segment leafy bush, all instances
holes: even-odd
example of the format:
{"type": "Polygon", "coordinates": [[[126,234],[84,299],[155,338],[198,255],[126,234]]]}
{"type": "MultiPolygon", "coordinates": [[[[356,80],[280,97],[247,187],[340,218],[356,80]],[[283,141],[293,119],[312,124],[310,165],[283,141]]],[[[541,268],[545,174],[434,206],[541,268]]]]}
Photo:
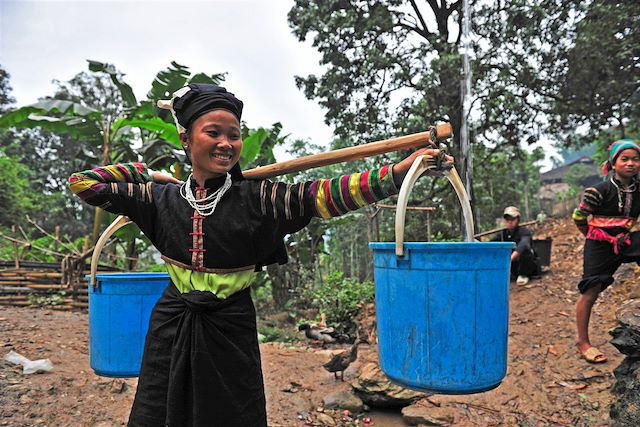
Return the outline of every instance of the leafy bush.
{"type": "Polygon", "coordinates": [[[55,306],[64,304],[64,300],[66,293],[63,291],[59,292],[49,293],[34,294],[30,294],[26,297],[31,306],[55,306]]]}
{"type": "MultiPolygon", "coordinates": [[[[30,246],[18,245],[19,258],[23,261],[33,261],[54,263],[58,261],[55,256],[50,253],[37,249],[38,248],[44,249],[50,251],[54,251],[56,244],[53,238],[48,236],[43,236],[38,238],[30,237],[30,246]]],[[[15,259],[15,251],[11,242],[0,239],[0,260],[6,261],[15,259]]],[[[70,252],[70,248],[74,248],[77,252],[81,252],[84,244],[84,239],[80,238],[72,242],[66,241],[58,244],[58,253],[66,253],[70,252]]],[[[9,236],[13,236],[9,229],[0,227],[0,233],[9,236]]],[[[15,238],[24,239],[22,235],[18,234],[15,238]]]]}
{"type": "Polygon", "coordinates": [[[354,324],[353,320],[357,314],[362,303],[374,302],[374,286],[373,282],[367,281],[361,283],[352,278],[344,278],[343,272],[334,272],[324,278],[324,283],[309,289],[304,290],[301,297],[307,301],[310,308],[314,308],[325,314],[328,322],[335,326],[343,332],[353,329],[354,324]]]}
{"type": "Polygon", "coordinates": [[[292,331],[286,329],[273,326],[258,326],[259,340],[260,343],[271,342],[294,342],[299,340],[298,336],[292,331]]]}

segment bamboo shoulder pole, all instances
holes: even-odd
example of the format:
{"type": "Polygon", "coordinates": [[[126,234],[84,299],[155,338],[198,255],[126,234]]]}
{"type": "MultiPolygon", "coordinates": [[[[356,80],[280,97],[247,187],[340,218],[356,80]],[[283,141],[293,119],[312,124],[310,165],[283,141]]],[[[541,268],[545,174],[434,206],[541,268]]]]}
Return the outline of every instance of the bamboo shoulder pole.
{"type": "MultiPolygon", "coordinates": [[[[334,164],[357,160],[385,153],[405,150],[426,145],[432,141],[431,130],[418,133],[365,144],[353,147],[349,147],[294,159],[248,170],[243,172],[244,177],[248,179],[263,179],[334,164]]],[[[450,122],[435,126],[435,140],[442,140],[452,137],[452,130],[450,122]]]]}
{"type": "MultiPolygon", "coordinates": [[[[412,206],[408,206],[405,210],[423,211],[430,212],[434,212],[438,209],[434,207],[412,206]]],[[[392,205],[380,204],[376,203],[376,206],[380,208],[393,209],[397,209],[397,205],[392,205]]]]}
{"type": "MultiPolygon", "coordinates": [[[[501,231],[506,230],[506,227],[500,227],[502,228],[498,228],[490,230],[485,232],[474,234],[474,238],[476,238],[496,233],[501,231]]],[[[535,220],[531,220],[531,221],[520,223],[519,226],[524,226],[536,224],[538,222],[535,220]]]]}

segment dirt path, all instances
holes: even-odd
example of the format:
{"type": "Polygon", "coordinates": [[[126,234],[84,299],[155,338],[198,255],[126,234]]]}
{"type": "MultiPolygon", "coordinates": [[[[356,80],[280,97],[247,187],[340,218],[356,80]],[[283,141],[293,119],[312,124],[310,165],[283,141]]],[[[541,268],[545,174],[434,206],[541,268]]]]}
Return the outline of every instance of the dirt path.
{"type": "MultiPolygon", "coordinates": [[[[420,402],[426,412],[448,412],[456,425],[531,425],[608,426],[608,409],[612,399],[609,389],[613,381],[612,371],[623,359],[609,343],[608,330],[615,325],[615,310],[626,298],[639,296],[634,287],[640,274],[631,265],[620,269],[615,286],[605,293],[594,309],[592,333],[594,343],[606,353],[611,362],[601,365],[590,365],[578,358],[574,345],[574,306],[578,295],[575,288],[581,269],[581,238],[569,222],[549,222],[537,232],[537,236],[548,235],[554,238],[552,271],[524,287],[512,285],[510,305],[509,368],[502,386],[489,392],[470,396],[433,396],[420,402]]],[[[12,349],[31,359],[49,358],[56,369],[48,374],[22,375],[20,367],[0,360],[0,426],[81,426],[104,427],[125,425],[136,387],[136,379],[109,379],[94,375],[88,364],[87,314],[28,308],[2,307],[0,314],[0,336],[2,343],[2,357],[12,349]]],[[[298,418],[299,411],[313,411],[321,404],[323,395],[341,389],[349,389],[348,379],[354,379],[360,362],[374,356],[375,348],[364,349],[363,355],[346,373],[347,383],[339,382],[321,368],[332,350],[315,350],[303,345],[295,347],[266,344],[261,346],[266,386],[270,426],[304,426],[298,418]]],[[[356,425],[338,421],[337,425],[356,425]]]]}

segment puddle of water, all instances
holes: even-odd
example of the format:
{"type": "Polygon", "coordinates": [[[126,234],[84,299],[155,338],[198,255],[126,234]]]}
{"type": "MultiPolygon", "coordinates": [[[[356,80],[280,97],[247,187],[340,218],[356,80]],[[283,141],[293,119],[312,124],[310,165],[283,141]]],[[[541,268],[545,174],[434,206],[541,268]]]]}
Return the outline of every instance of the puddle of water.
{"type": "Polygon", "coordinates": [[[375,410],[367,412],[366,415],[370,417],[374,422],[373,427],[404,427],[409,426],[403,420],[400,410],[375,410]]]}

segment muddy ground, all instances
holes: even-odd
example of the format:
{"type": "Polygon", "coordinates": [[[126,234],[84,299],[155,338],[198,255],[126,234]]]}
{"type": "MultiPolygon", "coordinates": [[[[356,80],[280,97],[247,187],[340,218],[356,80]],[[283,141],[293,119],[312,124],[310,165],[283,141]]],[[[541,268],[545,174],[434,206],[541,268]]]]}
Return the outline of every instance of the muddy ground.
{"type": "MultiPolygon", "coordinates": [[[[603,295],[595,307],[592,319],[592,342],[610,357],[607,364],[591,365],[580,359],[575,349],[574,307],[578,294],[575,287],[581,273],[582,239],[570,221],[550,221],[536,228],[536,237],[553,237],[552,269],[542,277],[524,286],[512,284],[510,298],[509,366],[505,381],[496,390],[469,396],[430,396],[417,403],[427,413],[436,413],[456,426],[479,425],[544,426],[548,425],[591,426],[609,426],[609,407],[613,398],[610,392],[614,369],[623,358],[609,342],[608,330],[615,326],[615,310],[625,299],[640,297],[637,285],[640,272],[633,266],[625,266],[618,271],[616,284],[603,295]]],[[[0,312],[0,335],[3,356],[12,349],[32,360],[46,358],[53,362],[54,370],[45,374],[23,375],[19,366],[0,360],[0,426],[80,426],[107,427],[125,425],[135,392],[136,379],[112,379],[96,376],[88,366],[87,314],[83,312],[66,312],[43,308],[1,307],[0,312]]],[[[261,346],[267,394],[269,426],[303,426],[298,413],[305,412],[316,413],[324,396],[337,390],[350,388],[349,381],[355,379],[362,362],[375,357],[375,345],[364,348],[357,362],[351,365],[345,375],[346,382],[337,381],[321,367],[339,347],[320,349],[307,345],[302,338],[298,345],[268,343],[261,346]]],[[[398,414],[393,421],[375,412],[368,414],[370,421],[356,414],[346,418],[342,412],[328,412],[334,419],[334,425],[365,425],[392,426],[403,425],[398,414]]]]}

